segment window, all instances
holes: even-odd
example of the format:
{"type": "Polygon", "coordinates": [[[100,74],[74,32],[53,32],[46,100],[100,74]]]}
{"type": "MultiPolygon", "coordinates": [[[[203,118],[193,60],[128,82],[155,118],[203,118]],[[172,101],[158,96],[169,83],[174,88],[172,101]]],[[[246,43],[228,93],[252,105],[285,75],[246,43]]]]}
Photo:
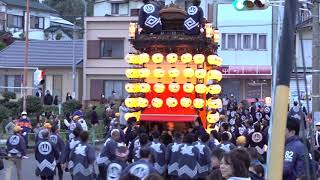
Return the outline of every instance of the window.
{"type": "Polygon", "coordinates": [[[116,93],[116,98],[125,98],[127,95],[127,93],[125,89],[125,85],[127,82],[128,81],[116,80],[108,80],[104,81],[104,92],[105,97],[109,99],[112,95],[112,91],[115,91],[116,93]]]}
{"type": "Polygon", "coordinates": [[[1,75],[0,76],[0,93],[4,92],[5,90],[5,88],[1,88],[2,85],[2,87],[7,86],[5,84],[6,80],[5,82],[5,76],[1,75]]]}
{"type": "Polygon", "coordinates": [[[42,17],[31,16],[30,19],[30,25],[31,29],[44,29],[44,18],[42,17]]]}
{"type": "Polygon", "coordinates": [[[124,40],[110,39],[106,39],[101,41],[101,57],[103,58],[120,59],[124,58],[124,40]]]}
{"type": "Polygon", "coordinates": [[[242,39],[242,49],[247,49],[245,50],[252,49],[252,41],[253,37],[252,39],[252,34],[243,34],[242,39]]]}
{"type": "Polygon", "coordinates": [[[119,3],[112,3],[111,6],[112,9],[111,14],[115,14],[118,15],[119,13],[119,3]]]}
{"type": "Polygon", "coordinates": [[[236,47],[236,35],[234,34],[228,34],[226,35],[227,39],[226,44],[227,49],[235,49],[236,47]]]}
{"type": "Polygon", "coordinates": [[[23,16],[13,15],[8,14],[8,27],[11,28],[23,28],[23,16]]]}
{"type": "Polygon", "coordinates": [[[258,35],[258,49],[261,50],[266,50],[267,48],[267,41],[266,43],[267,39],[267,36],[265,35],[260,35],[262,34],[258,35]]]}
{"type": "MultiPolygon", "coordinates": [[[[10,87],[21,87],[22,80],[22,76],[20,75],[7,75],[6,77],[5,75],[6,81],[6,82],[5,86],[10,87]]],[[[10,92],[21,92],[21,89],[19,88],[8,88],[7,90],[10,92]]]]}

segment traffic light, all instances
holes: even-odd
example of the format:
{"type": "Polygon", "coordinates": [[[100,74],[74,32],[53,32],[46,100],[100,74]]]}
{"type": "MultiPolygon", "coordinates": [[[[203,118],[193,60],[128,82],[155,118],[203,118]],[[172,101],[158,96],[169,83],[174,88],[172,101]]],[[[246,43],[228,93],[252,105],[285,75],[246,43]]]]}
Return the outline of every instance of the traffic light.
{"type": "Polygon", "coordinates": [[[34,73],[34,85],[37,86],[42,85],[44,83],[45,79],[44,80],[45,75],[45,71],[43,70],[36,70],[34,73]]]}
{"type": "Polygon", "coordinates": [[[232,4],[236,10],[240,11],[245,10],[263,10],[267,8],[268,8],[269,4],[269,0],[234,0],[232,4]]]}

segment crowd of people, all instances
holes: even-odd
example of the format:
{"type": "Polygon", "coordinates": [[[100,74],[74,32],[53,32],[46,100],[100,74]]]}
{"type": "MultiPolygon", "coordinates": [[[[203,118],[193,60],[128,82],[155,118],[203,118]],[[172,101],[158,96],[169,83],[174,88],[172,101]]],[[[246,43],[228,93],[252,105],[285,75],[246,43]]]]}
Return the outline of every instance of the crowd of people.
{"type": "MultiPolygon", "coordinates": [[[[63,173],[68,172],[73,179],[164,179],[254,179],[264,179],[268,140],[268,132],[271,108],[258,101],[258,99],[249,106],[244,102],[237,103],[236,99],[232,96],[223,98],[223,108],[219,109],[221,115],[219,122],[205,129],[199,117],[193,124],[184,123],[182,128],[171,123],[144,124],[136,121],[134,117],[130,118],[125,123],[121,123],[120,118],[112,118],[106,131],[106,139],[101,150],[97,152],[95,148],[88,143],[89,135],[87,126],[83,124],[83,113],[80,109],[69,116],[70,120],[65,122],[68,128],[68,139],[65,143],[59,135],[59,127],[51,123],[46,123],[37,131],[35,151],[35,157],[37,161],[36,174],[43,179],[53,179],[57,168],[59,179],[63,178],[63,173]]],[[[312,150],[310,146],[306,146],[306,142],[299,137],[300,126],[303,113],[302,109],[295,103],[289,112],[287,124],[283,174],[285,179],[306,178],[308,172],[313,172],[313,175],[317,175],[319,156],[309,156],[312,150]]],[[[27,140],[24,135],[29,131],[27,122],[21,121],[13,128],[14,134],[9,137],[7,143],[7,152],[10,157],[17,157],[14,161],[17,167],[21,169],[21,159],[26,158],[26,144],[27,140]]],[[[119,109],[126,112],[125,104],[122,104],[119,109]]],[[[22,119],[26,117],[26,113],[22,113],[22,119]]],[[[320,124],[316,125],[320,133],[320,124]]],[[[316,139],[316,145],[319,139],[317,134],[316,139]]]]}

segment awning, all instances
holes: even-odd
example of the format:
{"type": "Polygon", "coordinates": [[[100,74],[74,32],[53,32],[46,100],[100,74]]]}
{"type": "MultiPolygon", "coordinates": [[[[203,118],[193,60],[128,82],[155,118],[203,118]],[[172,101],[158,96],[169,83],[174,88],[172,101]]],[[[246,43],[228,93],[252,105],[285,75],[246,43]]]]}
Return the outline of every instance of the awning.
{"type": "Polygon", "coordinates": [[[140,119],[141,121],[162,122],[192,122],[199,116],[197,115],[183,115],[165,114],[141,114],[140,119]]]}

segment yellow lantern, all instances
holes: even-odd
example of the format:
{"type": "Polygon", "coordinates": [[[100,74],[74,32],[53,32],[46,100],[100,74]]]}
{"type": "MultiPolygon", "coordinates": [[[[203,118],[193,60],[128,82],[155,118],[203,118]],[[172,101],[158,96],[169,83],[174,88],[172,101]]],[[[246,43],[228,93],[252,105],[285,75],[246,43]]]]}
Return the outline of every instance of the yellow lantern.
{"type": "Polygon", "coordinates": [[[169,87],[169,91],[173,93],[175,93],[179,92],[180,88],[180,85],[177,83],[170,83],[168,89],[169,87]]]}
{"type": "Polygon", "coordinates": [[[205,56],[202,54],[198,54],[194,55],[193,59],[195,64],[203,64],[205,60],[205,56]]]}
{"type": "Polygon", "coordinates": [[[144,64],[149,62],[150,61],[150,57],[149,54],[145,53],[143,53],[139,55],[139,57],[140,61],[144,64]]]}
{"type": "Polygon", "coordinates": [[[178,102],[176,98],[175,98],[170,97],[166,99],[166,103],[168,107],[172,108],[177,106],[178,104],[178,102]]]}
{"type": "Polygon", "coordinates": [[[206,93],[207,87],[205,84],[197,84],[195,87],[195,89],[196,93],[201,94],[202,94],[206,93]]]}
{"type": "Polygon", "coordinates": [[[139,64],[139,59],[137,55],[133,54],[128,54],[125,59],[126,59],[127,63],[132,64],[139,64]]]}
{"type": "Polygon", "coordinates": [[[164,56],[160,53],[155,53],[152,57],[152,61],[157,64],[159,64],[163,62],[164,58],[164,56]]]}
{"type": "Polygon", "coordinates": [[[176,68],[172,67],[174,68],[169,69],[168,72],[169,77],[173,78],[177,78],[180,74],[180,71],[176,68]]]}
{"type": "Polygon", "coordinates": [[[148,78],[149,77],[151,73],[150,69],[146,68],[142,68],[140,69],[139,70],[139,74],[140,78],[148,78]]]}
{"type": "Polygon", "coordinates": [[[192,93],[194,90],[194,85],[191,83],[186,83],[183,85],[183,89],[185,93],[192,93]]]}
{"type": "Polygon", "coordinates": [[[161,83],[156,83],[155,85],[154,83],[153,90],[157,93],[163,93],[165,90],[165,85],[161,83]]]}
{"type": "Polygon", "coordinates": [[[222,103],[221,99],[208,99],[207,102],[208,107],[212,109],[217,109],[222,107],[222,103]]]}
{"type": "Polygon", "coordinates": [[[126,91],[129,93],[134,93],[139,92],[139,86],[137,84],[131,83],[127,83],[125,86],[126,91]]]}
{"type": "Polygon", "coordinates": [[[190,63],[192,60],[192,55],[190,53],[186,53],[181,56],[181,61],[186,64],[190,63]]]}
{"type": "Polygon", "coordinates": [[[129,118],[134,117],[135,117],[138,122],[140,119],[141,112],[139,110],[138,112],[126,113],[124,117],[127,122],[129,118]]]}
{"type": "Polygon", "coordinates": [[[182,107],[187,108],[189,108],[192,104],[192,100],[190,98],[184,97],[180,99],[180,103],[182,107]]]}
{"type": "Polygon", "coordinates": [[[149,105],[149,103],[148,99],[140,97],[139,97],[137,101],[138,101],[138,107],[145,108],[149,105]]]}
{"type": "Polygon", "coordinates": [[[217,112],[213,114],[212,113],[208,113],[207,116],[207,122],[212,124],[218,122],[220,118],[220,116],[218,112],[217,112]]]}
{"type": "Polygon", "coordinates": [[[199,98],[195,98],[193,101],[193,106],[198,109],[200,109],[204,107],[205,101],[203,99],[199,98]]]}
{"type": "Polygon", "coordinates": [[[138,78],[139,78],[140,74],[139,71],[140,73],[139,69],[127,69],[125,73],[127,78],[131,79],[138,78]]]}
{"type": "Polygon", "coordinates": [[[204,79],[206,76],[207,71],[204,69],[197,69],[194,74],[196,78],[200,79],[204,79]]]}
{"type": "Polygon", "coordinates": [[[213,85],[209,85],[207,88],[207,92],[213,95],[217,95],[220,94],[222,89],[220,85],[219,84],[215,84],[213,85]]]}
{"type": "Polygon", "coordinates": [[[194,75],[194,70],[191,68],[185,68],[183,71],[183,75],[187,78],[192,78],[194,75]]]}
{"type": "Polygon", "coordinates": [[[126,98],[125,101],[125,105],[130,108],[133,108],[138,107],[138,103],[137,98],[126,98]]]}
{"type": "Polygon", "coordinates": [[[168,63],[173,64],[177,62],[178,60],[178,55],[175,53],[171,53],[166,56],[167,62],[170,62],[168,63]]]}
{"type": "Polygon", "coordinates": [[[219,56],[215,55],[209,55],[207,58],[208,63],[211,65],[212,65],[220,67],[222,64],[222,60],[219,56]]]}
{"type": "Polygon", "coordinates": [[[153,98],[151,102],[152,106],[156,108],[161,108],[163,105],[163,100],[159,98],[153,98]]]}
{"type": "Polygon", "coordinates": [[[151,89],[151,88],[150,84],[146,83],[140,83],[139,86],[139,91],[142,93],[149,93],[151,89]]]}
{"type": "Polygon", "coordinates": [[[156,68],[153,72],[154,77],[159,78],[160,78],[164,77],[165,73],[165,71],[164,70],[160,68],[156,68]]]}
{"type": "Polygon", "coordinates": [[[210,70],[209,72],[208,70],[207,77],[209,79],[214,80],[219,82],[220,80],[221,82],[222,77],[222,73],[218,70],[210,70]]]}
{"type": "Polygon", "coordinates": [[[137,25],[138,27],[137,23],[130,23],[129,26],[129,35],[130,39],[134,39],[136,35],[137,29],[137,25]]]}
{"type": "Polygon", "coordinates": [[[219,31],[220,30],[216,29],[214,31],[214,41],[215,43],[219,43],[220,40],[219,31]]]}
{"type": "Polygon", "coordinates": [[[212,23],[207,23],[206,22],[205,27],[206,38],[212,38],[213,36],[213,32],[212,23]]]}

